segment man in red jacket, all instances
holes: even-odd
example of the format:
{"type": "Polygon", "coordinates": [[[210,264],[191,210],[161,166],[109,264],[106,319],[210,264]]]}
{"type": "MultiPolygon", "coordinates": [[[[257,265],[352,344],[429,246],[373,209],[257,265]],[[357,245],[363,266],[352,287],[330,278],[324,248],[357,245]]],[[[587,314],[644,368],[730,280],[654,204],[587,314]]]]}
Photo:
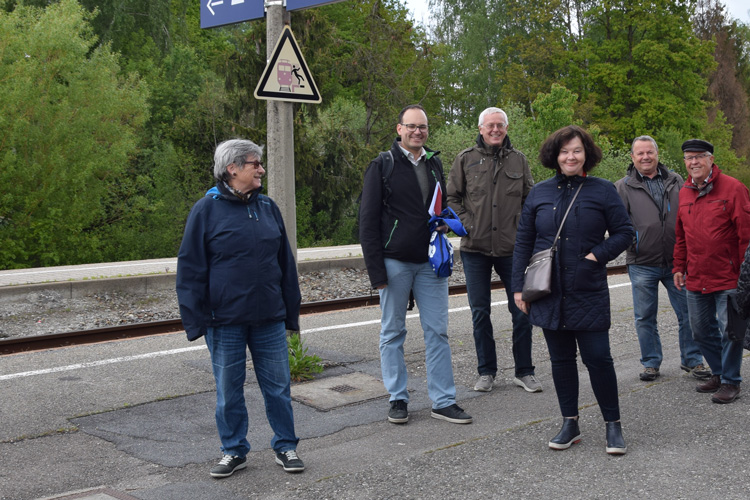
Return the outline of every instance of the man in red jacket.
{"type": "Polygon", "coordinates": [[[750,194],[747,187],[737,180],[723,173],[713,162],[713,145],[703,140],[692,139],[683,143],[684,160],[690,177],[680,191],[673,266],[674,282],[678,289],[687,288],[688,310],[693,336],[712,371],[712,376],[708,381],[697,386],[696,391],[703,393],[714,393],[711,400],[716,403],[731,403],[739,396],[741,379],[740,373],[743,351],[742,342],[733,342],[728,338],[727,327],[728,297],[736,292],[740,266],[750,238],[750,194]]]}

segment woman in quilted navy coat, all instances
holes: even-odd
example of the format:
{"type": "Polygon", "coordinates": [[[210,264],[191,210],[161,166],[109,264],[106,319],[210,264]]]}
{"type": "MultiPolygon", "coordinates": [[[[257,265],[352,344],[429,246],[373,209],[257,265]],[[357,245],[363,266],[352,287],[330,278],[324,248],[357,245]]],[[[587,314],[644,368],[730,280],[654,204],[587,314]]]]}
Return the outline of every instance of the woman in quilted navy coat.
{"type": "Polygon", "coordinates": [[[619,255],[631,244],[634,232],[626,209],[611,182],[587,175],[602,158],[601,150],[586,131],[576,126],[567,126],[551,134],[542,145],[539,157],[543,166],[557,171],[557,176],[535,185],[526,199],[519,224],[514,252],[512,288],[516,305],[529,316],[532,324],[542,327],[550,355],[553,379],[563,417],[563,428],[549,443],[550,449],[565,450],[581,439],[578,423],[578,404],[579,386],[576,351],[580,349],[582,361],[588,369],[592,387],[606,423],[606,453],[622,455],[627,449],[622,434],[616,376],[609,343],[610,303],[607,280],[606,263],[619,255]],[[583,185],[570,211],[558,242],[552,275],[552,293],[530,304],[521,299],[525,271],[532,254],[551,247],[562,219],[577,189],[583,185]]]}

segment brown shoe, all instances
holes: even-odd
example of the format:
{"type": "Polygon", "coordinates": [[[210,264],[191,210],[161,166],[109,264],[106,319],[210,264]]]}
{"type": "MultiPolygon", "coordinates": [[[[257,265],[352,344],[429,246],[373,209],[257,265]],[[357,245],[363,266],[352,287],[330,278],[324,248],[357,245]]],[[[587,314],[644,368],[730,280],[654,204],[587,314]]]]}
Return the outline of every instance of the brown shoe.
{"type": "Polygon", "coordinates": [[[656,379],[659,375],[659,368],[650,367],[646,367],[644,371],[640,373],[639,377],[641,381],[652,381],[656,379]]]}
{"type": "Polygon", "coordinates": [[[720,389],[712,396],[711,400],[715,403],[723,404],[727,404],[732,402],[739,397],[740,391],[739,385],[721,384],[720,389]]]}
{"type": "Polygon", "coordinates": [[[713,375],[704,383],[700,384],[696,386],[696,391],[702,393],[714,393],[718,391],[722,385],[720,379],[719,375],[713,375]]]}
{"type": "Polygon", "coordinates": [[[706,380],[711,376],[712,372],[704,365],[701,363],[692,367],[681,364],[680,367],[683,371],[690,373],[694,378],[701,380],[706,380]]]}

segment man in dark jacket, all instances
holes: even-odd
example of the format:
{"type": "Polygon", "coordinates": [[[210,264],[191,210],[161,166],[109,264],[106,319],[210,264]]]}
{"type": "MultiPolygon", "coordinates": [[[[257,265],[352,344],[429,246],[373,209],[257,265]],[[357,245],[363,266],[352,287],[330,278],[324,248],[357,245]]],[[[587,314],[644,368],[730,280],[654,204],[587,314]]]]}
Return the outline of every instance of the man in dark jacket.
{"type": "Polygon", "coordinates": [[[711,379],[695,388],[700,393],[713,393],[712,402],[725,404],[733,402],[740,395],[740,373],[743,351],[742,342],[730,341],[727,330],[727,309],[729,296],[736,292],[739,271],[750,237],[750,194],[747,187],[737,180],[723,173],[713,162],[713,145],[703,140],[691,139],[683,143],[684,160],[690,178],[680,191],[673,269],[675,286],[679,289],[686,287],[689,317],[694,337],[712,372],[711,379]]]}
{"type": "Polygon", "coordinates": [[[382,154],[371,163],[365,174],[360,211],[360,242],[372,287],[378,289],[382,314],[380,340],[381,366],[383,382],[390,395],[389,421],[398,424],[408,423],[408,403],[407,374],[403,346],[406,336],[406,314],[410,291],[414,293],[424,334],[428,390],[432,405],[432,417],[460,424],[472,423],[472,418],[456,404],[450,345],[448,341],[448,278],[439,278],[432,269],[427,255],[430,237],[428,208],[434,195],[442,200],[444,185],[442,164],[436,153],[424,147],[428,134],[428,121],[424,108],[412,104],[401,111],[396,129],[399,136],[391,148],[394,169],[384,179],[382,154]]]}
{"type": "Polygon", "coordinates": [[[533,181],[526,157],[512,146],[507,134],[508,124],[507,114],[499,108],[489,107],[479,115],[479,135],[475,145],[459,153],[454,162],[448,178],[447,191],[449,206],[456,211],[468,233],[461,241],[461,257],[466,278],[467,294],[472,313],[473,331],[478,361],[478,379],[473,390],[491,392],[497,371],[497,355],[491,320],[491,281],[493,267],[504,283],[513,325],[512,346],[515,368],[514,383],[529,392],[542,392],[542,386],[536,378],[531,354],[532,346],[532,327],[527,316],[516,307],[510,288],[514,242],[523,203],[533,185],[533,181]]]}
{"type": "Polygon", "coordinates": [[[678,321],[678,335],[682,369],[703,380],[711,374],[703,365],[700,351],[692,336],[688,314],[686,294],[675,287],[672,276],[672,266],[679,191],[683,183],[681,176],[669,170],[658,161],[658,146],[652,137],[645,135],[635,138],[631,147],[631,163],[625,177],[616,182],[615,186],[627,209],[635,230],[635,237],[625,256],[632,288],[635,322],[641,353],[641,360],[644,370],[639,376],[642,381],[652,381],[658,377],[663,356],[662,347],[657,325],[658,293],[659,283],[663,283],[678,321]]]}

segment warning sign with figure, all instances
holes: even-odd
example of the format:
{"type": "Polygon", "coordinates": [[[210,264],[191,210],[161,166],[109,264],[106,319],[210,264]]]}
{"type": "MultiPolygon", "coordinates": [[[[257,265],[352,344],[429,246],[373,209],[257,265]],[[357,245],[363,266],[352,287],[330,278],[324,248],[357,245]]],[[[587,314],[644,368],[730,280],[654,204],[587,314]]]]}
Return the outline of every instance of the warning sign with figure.
{"type": "Polygon", "coordinates": [[[289,26],[285,26],[255,91],[254,96],[259,99],[314,103],[320,103],[322,99],[319,93],[289,26]]]}

